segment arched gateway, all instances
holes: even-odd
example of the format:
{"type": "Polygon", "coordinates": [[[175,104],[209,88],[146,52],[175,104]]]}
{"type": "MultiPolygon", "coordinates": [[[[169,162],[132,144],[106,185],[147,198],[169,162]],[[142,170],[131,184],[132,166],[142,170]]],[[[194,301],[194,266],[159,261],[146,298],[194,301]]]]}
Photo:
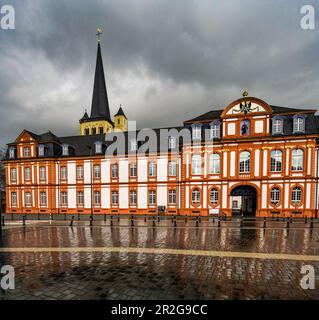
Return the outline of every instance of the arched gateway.
{"type": "Polygon", "coordinates": [[[255,188],[251,186],[245,185],[243,186],[238,186],[233,189],[230,194],[231,206],[232,211],[232,215],[254,216],[256,215],[257,203],[257,192],[255,188]]]}

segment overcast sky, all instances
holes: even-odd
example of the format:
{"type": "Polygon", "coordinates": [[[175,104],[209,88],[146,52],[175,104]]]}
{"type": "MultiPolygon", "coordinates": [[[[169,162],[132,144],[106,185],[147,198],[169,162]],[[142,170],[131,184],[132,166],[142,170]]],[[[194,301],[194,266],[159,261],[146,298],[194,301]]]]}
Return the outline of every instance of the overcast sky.
{"type": "Polygon", "coordinates": [[[78,135],[79,127],[78,121],[86,109],[90,111],[96,53],[95,29],[99,25],[103,30],[101,43],[111,114],[115,114],[120,103],[129,119],[137,121],[138,127],[159,127],[171,125],[180,125],[183,121],[213,109],[223,109],[232,101],[240,97],[244,89],[271,104],[290,107],[317,108],[319,104],[319,3],[315,1],[284,0],[133,0],[17,0],[1,0],[0,4],[12,4],[16,10],[16,30],[0,30],[0,107],[1,111],[0,145],[13,141],[24,128],[39,134],[48,130],[58,135],[78,135]],[[318,19],[315,31],[305,31],[300,28],[301,5],[315,3],[318,19]]]}

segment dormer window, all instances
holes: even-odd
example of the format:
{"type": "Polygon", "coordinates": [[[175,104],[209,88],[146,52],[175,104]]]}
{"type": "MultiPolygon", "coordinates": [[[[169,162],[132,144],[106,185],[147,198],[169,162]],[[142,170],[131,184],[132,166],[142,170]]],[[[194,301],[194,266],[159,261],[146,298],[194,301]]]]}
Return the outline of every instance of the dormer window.
{"type": "Polygon", "coordinates": [[[212,124],[211,122],[210,131],[210,138],[212,139],[216,138],[220,138],[220,123],[218,122],[213,122],[212,124]]]}
{"type": "Polygon", "coordinates": [[[64,156],[68,156],[69,154],[69,145],[65,144],[63,145],[62,146],[62,155],[64,156]]]}
{"type": "Polygon", "coordinates": [[[38,155],[40,156],[44,156],[45,154],[45,146],[43,145],[39,145],[38,148],[38,155]]]}
{"type": "Polygon", "coordinates": [[[294,134],[296,132],[304,132],[305,130],[305,120],[304,116],[295,116],[293,122],[293,130],[294,134]]]}
{"type": "Polygon", "coordinates": [[[169,149],[173,149],[176,148],[176,138],[174,137],[169,137],[168,143],[168,147],[169,149]]]}
{"type": "Polygon", "coordinates": [[[283,132],[283,119],[274,118],[273,121],[272,126],[272,130],[273,134],[282,134],[283,132]]]}
{"type": "Polygon", "coordinates": [[[136,151],[137,149],[137,140],[136,139],[132,139],[130,142],[130,145],[131,151],[136,151]]]}
{"type": "Polygon", "coordinates": [[[100,142],[96,142],[95,145],[95,153],[97,154],[101,154],[102,152],[102,143],[100,142]]]}
{"type": "Polygon", "coordinates": [[[192,127],[192,131],[193,139],[196,140],[200,140],[201,138],[201,125],[197,124],[192,127]]]}
{"type": "Polygon", "coordinates": [[[9,157],[10,159],[14,159],[15,157],[15,148],[14,147],[10,147],[9,150],[9,157]]]}

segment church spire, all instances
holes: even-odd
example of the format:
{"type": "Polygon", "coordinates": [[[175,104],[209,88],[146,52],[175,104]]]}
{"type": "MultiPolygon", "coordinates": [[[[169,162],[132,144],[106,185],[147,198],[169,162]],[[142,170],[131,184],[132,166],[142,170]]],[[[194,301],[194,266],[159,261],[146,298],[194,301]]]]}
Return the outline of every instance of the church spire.
{"type": "Polygon", "coordinates": [[[108,98],[106,88],[103,64],[101,52],[100,41],[100,35],[102,34],[102,30],[98,28],[97,31],[97,38],[98,42],[95,74],[93,92],[92,100],[91,113],[90,118],[93,120],[97,119],[97,120],[101,119],[109,121],[111,123],[110,113],[109,106],[108,98]]]}

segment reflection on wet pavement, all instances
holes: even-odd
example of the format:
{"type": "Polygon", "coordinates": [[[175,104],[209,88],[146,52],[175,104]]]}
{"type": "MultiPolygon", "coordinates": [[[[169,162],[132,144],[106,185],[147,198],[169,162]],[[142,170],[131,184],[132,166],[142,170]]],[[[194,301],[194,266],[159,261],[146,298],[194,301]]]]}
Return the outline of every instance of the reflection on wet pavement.
{"type": "MultiPolygon", "coordinates": [[[[303,264],[313,264],[318,272],[319,262],[233,257],[192,256],[191,252],[182,255],[150,253],[88,252],[38,252],[0,253],[0,265],[9,264],[15,266],[16,278],[16,290],[0,291],[0,299],[310,299],[319,298],[319,290],[302,290],[299,283],[301,278],[300,269],[303,264]]],[[[181,226],[177,228],[153,228],[140,221],[133,227],[115,225],[111,228],[108,222],[101,221],[91,228],[82,222],[72,228],[62,222],[51,225],[38,223],[31,224],[26,227],[8,228],[2,232],[1,247],[20,247],[37,248],[60,247],[126,247],[224,251],[238,252],[319,255],[318,229],[301,228],[288,230],[283,228],[269,229],[212,228],[203,226],[199,228],[181,226]]]]}

